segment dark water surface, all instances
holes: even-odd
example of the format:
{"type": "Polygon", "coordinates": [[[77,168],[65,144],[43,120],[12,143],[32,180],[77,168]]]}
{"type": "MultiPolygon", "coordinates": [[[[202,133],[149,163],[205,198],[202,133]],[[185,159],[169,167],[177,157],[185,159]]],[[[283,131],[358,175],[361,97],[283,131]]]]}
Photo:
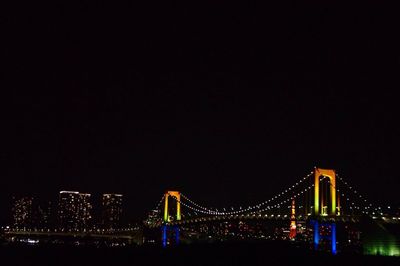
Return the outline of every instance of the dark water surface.
{"type": "Polygon", "coordinates": [[[124,248],[107,248],[69,247],[58,247],[54,246],[46,247],[18,247],[4,246],[0,248],[1,265],[63,265],[140,265],[400,265],[400,257],[372,256],[341,254],[334,256],[326,253],[316,252],[302,248],[296,247],[287,243],[275,242],[268,243],[232,243],[182,246],[164,249],[154,246],[147,246],[124,248]]]}

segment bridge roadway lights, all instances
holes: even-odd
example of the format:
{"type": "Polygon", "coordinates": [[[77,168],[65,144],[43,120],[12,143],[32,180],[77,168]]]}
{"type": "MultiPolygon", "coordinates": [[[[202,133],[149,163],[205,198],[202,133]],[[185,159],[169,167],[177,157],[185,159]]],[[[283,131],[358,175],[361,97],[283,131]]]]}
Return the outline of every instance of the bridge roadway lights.
{"type": "Polygon", "coordinates": [[[175,225],[171,226],[171,225],[164,224],[161,228],[162,238],[162,245],[165,249],[171,242],[169,241],[169,237],[171,230],[174,234],[173,235],[174,242],[175,240],[174,244],[177,245],[180,243],[180,231],[179,226],[175,225]]]}

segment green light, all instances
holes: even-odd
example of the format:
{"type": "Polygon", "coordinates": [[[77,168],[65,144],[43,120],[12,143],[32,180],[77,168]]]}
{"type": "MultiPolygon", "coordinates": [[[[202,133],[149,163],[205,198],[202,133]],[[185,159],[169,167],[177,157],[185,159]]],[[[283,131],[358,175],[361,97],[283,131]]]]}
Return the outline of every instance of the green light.
{"type": "Polygon", "coordinates": [[[384,243],[386,244],[380,243],[376,243],[378,244],[369,247],[365,247],[364,250],[364,254],[368,255],[372,255],[391,256],[400,256],[400,246],[395,243],[384,243]]]}
{"type": "Polygon", "coordinates": [[[400,256],[400,241],[389,231],[388,231],[383,222],[377,222],[371,226],[369,230],[364,234],[366,234],[363,241],[363,250],[364,254],[369,255],[392,256],[400,256]]]}
{"type": "Polygon", "coordinates": [[[169,196],[166,192],[165,197],[164,201],[165,199],[164,213],[164,222],[168,222],[168,215],[169,217],[168,208],[168,198],[169,196]]]}

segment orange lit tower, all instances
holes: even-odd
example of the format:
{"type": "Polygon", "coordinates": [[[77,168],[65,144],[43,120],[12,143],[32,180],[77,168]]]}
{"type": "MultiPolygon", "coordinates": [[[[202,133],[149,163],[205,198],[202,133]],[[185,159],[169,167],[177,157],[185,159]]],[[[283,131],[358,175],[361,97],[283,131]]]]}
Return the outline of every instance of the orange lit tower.
{"type": "Polygon", "coordinates": [[[315,174],[314,195],[314,215],[318,217],[321,213],[320,206],[320,179],[319,181],[320,176],[324,176],[329,178],[330,184],[330,190],[331,202],[330,215],[335,216],[336,216],[336,177],[335,170],[327,169],[315,168],[315,174]]]}
{"type": "Polygon", "coordinates": [[[175,244],[178,245],[180,241],[180,230],[178,226],[176,225],[172,226],[168,224],[172,221],[170,214],[169,213],[169,197],[172,197],[176,199],[176,219],[177,221],[181,220],[181,209],[180,211],[181,204],[180,200],[181,196],[180,192],[176,191],[167,191],[165,192],[164,201],[164,216],[163,221],[164,223],[161,228],[162,230],[162,246],[166,248],[169,243],[169,239],[171,236],[168,232],[172,230],[174,234],[175,244]]]}
{"type": "Polygon", "coordinates": [[[169,214],[168,203],[169,196],[175,197],[177,202],[176,213],[176,220],[181,220],[180,201],[180,192],[176,191],[168,191],[165,193],[165,197],[164,216],[164,222],[170,222],[170,218],[169,214]]]}
{"type": "Polygon", "coordinates": [[[341,215],[340,208],[340,200],[336,194],[336,174],[335,170],[327,169],[315,168],[314,199],[314,212],[315,220],[311,220],[311,224],[313,224],[314,230],[313,229],[314,249],[318,250],[320,239],[328,239],[331,243],[331,250],[332,254],[337,254],[336,231],[336,222],[320,223],[322,222],[318,220],[318,216],[323,216],[327,215],[335,217],[341,215]],[[321,176],[329,178],[330,192],[330,208],[324,209],[324,204],[328,205],[329,200],[327,196],[328,192],[326,190],[325,195],[323,188],[321,191],[321,200],[324,201],[324,197],[326,198],[324,202],[320,202],[320,178],[321,176]],[[320,225],[329,226],[331,230],[330,236],[325,236],[320,234],[320,225]]]}

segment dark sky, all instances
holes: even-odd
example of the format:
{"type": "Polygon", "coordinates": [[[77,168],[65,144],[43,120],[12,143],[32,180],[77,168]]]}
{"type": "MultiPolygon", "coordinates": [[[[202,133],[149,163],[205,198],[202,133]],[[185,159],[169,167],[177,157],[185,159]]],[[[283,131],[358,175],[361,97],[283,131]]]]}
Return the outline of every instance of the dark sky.
{"type": "Polygon", "coordinates": [[[177,189],[206,205],[219,206],[253,203],[267,198],[311,171],[314,166],[333,168],[374,202],[400,204],[396,183],[399,177],[399,135],[398,102],[400,47],[395,9],[374,3],[340,5],[331,1],[310,1],[300,4],[251,5],[235,4],[230,1],[171,2],[140,4],[105,4],[80,1],[79,4],[43,4],[36,2],[2,8],[1,90],[0,177],[0,210],[2,222],[8,214],[11,194],[32,194],[44,198],[56,199],[59,190],[78,190],[99,195],[104,192],[116,192],[125,194],[127,216],[140,217],[156,204],[165,189],[177,189]]]}

